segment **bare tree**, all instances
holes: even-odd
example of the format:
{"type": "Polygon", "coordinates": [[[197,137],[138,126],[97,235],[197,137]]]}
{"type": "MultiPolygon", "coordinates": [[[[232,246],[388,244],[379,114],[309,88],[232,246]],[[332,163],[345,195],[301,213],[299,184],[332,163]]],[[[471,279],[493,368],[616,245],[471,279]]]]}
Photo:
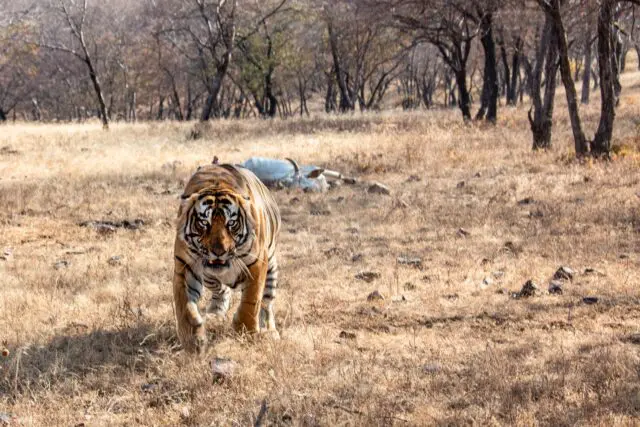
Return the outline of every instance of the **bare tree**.
{"type": "Polygon", "coordinates": [[[54,36],[55,40],[51,40],[46,36],[39,42],[39,46],[52,50],[64,52],[72,55],[80,60],[85,66],[92,84],[99,108],[101,121],[105,130],[109,128],[109,118],[102,88],[94,60],[90,51],[96,52],[100,49],[94,39],[90,50],[89,43],[86,32],[87,22],[88,0],[82,0],[79,4],[74,0],[58,0],[53,5],[53,9],[69,31],[70,33],[70,40],[65,43],[54,36]]]}

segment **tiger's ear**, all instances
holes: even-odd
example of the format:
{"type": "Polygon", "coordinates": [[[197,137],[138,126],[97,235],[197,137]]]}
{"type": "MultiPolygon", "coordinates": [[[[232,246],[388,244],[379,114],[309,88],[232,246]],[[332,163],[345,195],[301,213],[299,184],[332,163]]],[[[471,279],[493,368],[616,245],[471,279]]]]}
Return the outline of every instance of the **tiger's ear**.
{"type": "Polygon", "coordinates": [[[188,194],[183,193],[180,197],[181,202],[178,211],[178,218],[180,218],[186,210],[188,210],[194,202],[198,197],[200,193],[188,194]]]}

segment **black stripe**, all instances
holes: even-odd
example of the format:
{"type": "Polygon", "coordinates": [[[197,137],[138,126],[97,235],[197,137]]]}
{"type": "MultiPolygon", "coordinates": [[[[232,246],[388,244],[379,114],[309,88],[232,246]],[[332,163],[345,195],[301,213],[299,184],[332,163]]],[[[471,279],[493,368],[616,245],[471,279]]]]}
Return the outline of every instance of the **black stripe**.
{"type": "Polygon", "coordinates": [[[178,256],[175,256],[175,259],[183,264],[190,274],[196,279],[198,279],[198,277],[193,271],[188,263],[178,256]]]}

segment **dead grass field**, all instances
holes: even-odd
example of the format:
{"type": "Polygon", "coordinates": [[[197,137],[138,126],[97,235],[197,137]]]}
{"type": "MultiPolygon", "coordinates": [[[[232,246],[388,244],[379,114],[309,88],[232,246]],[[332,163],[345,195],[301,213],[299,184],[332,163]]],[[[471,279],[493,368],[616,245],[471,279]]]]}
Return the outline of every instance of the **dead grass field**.
{"type": "MultiPolygon", "coordinates": [[[[385,114],[277,122],[217,122],[197,141],[186,138],[192,126],[170,123],[115,126],[106,134],[96,125],[11,125],[0,127],[0,172],[0,342],[11,354],[0,359],[0,425],[252,425],[266,402],[265,425],[637,425],[640,421],[640,314],[640,241],[639,74],[626,74],[623,101],[617,116],[615,142],[624,147],[613,162],[579,163],[572,160],[571,135],[563,105],[559,105],[552,152],[532,154],[525,109],[501,108],[499,126],[463,125],[457,111],[385,114]],[[210,348],[202,358],[182,353],[175,338],[171,290],[173,225],[181,189],[197,165],[210,162],[215,154],[223,161],[237,162],[253,155],[285,157],[328,166],[368,181],[380,181],[392,187],[392,196],[367,194],[365,186],[345,186],[323,195],[277,191],[284,223],[279,246],[281,277],[276,312],[282,339],[251,342],[232,334],[230,325],[210,326],[210,348]],[[103,234],[77,224],[90,220],[128,220],[143,219],[142,229],[103,234]],[[577,270],[573,280],[565,282],[562,296],[546,293],[550,278],[561,264],[577,270]],[[216,356],[237,362],[235,373],[225,381],[215,381],[209,364],[216,356]],[[540,284],[540,294],[529,298],[511,298],[529,278],[540,284]],[[399,256],[421,257],[420,267],[398,264],[399,256]],[[366,270],[381,276],[370,283],[354,278],[366,270]],[[367,302],[367,295],[377,289],[386,297],[382,302],[367,302]],[[586,295],[599,298],[595,305],[584,304],[586,295]]],[[[591,130],[598,111],[595,103],[582,112],[591,130]]]]}

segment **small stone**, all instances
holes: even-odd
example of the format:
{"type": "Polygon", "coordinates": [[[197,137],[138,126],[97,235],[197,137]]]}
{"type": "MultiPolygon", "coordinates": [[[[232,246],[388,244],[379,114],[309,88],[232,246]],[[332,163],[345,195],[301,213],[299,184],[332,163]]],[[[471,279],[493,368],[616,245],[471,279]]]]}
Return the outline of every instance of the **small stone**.
{"type": "Polygon", "coordinates": [[[590,275],[605,276],[605,274],[595,269],[591,268],[586,268],[584,271],[584,275],[590,275]]]}
{"type": "Polygon", "coordinates": [[[423,373],[428,374],[435,374],[441,371],[442,369],[441,365],[435,364],[425,364],[422,369],[423,373]]]}
{"type": "Polygon", "coordinates": [[[159,383],[157,381],[153,381],[151,382],[142,384],[140,387],[141,391],[146,392],[151,392],[158,388],[159,387],[159,383]]]}
{"type": "Polygon", "coordinates": [[[181,413],[180,414],[182,419],[187,420],[190,418],[190,411],[189,407],[186,406],[181,409],[181,413]]]}
{"type": "Polygon", "coordinates": [[[12,258],[13,252],[14,251],[10,248],[5,248],[0,255],[0,260],[7,261],[8,261],[12,258]]]}
{"type": "Polygon", "coordinates": [[[625,254],[620,254],[619,257],[619,259],[628,259],[629,257],[629,255],[625,254]]]}
{"type": "Polygon", "coordinates": [[[407,180],[407,182],[418,182],[422,180],[422,178],[417,175],[410,175],[407,180]]]}
{"type": "Polygon", "coordinates": [[[470,232],[469,232],[463,228],[459,228],[457,232],[458,237],[466,237],[470,235],[470,232]]]}
{"type": "Polygon", "coordinates": [[[534,204],[535,202],[535,200],[531,197],[527,197],[517,202],[519,206],[520,205],[522,206],[527,205],[534,204]]]}
{"type": "Polygon", "coordinates": [[[539,210],[531,211],[529,213],[529,217],[532,218],[540,218],[544,217],[544,212],[538,209],[539,210]]]}
{"type": "Polygon", "coordinates": [[[327,216],[331,214],[331,210],[328,205],[312,203],[310,206],[310,214],[314,216],[327,216]]]}
{"type": "Polygon", "coordinates": [[[225,358],[216,358],[211,361],[211,366],[214,382],[222,382],[232,377],[236,369],[237,363],[229,359],[225,358]]]}
{"type": "Polygon", "coordinates": [[[359,280],[362,280],[368,283],[370,283],[377,279],[381,277],[381,273],[367,271],[365,272],[361,272],[357,274],[356,274],[355,278],[359,280]]]}
{"type": "Polygon", "coordinates": [[[12,415],[8,413],[0,412],[0,425],[11,425],[12,415]]]}
{"type": "Polygon", "coordinates": [[[397,263],[403,265],[407,265],[412,266],[419,269],[422,269],[422,258],[418,257],[400,256],[397,259],[397,263]]]}
{"type": "Polygon", "coordinates": [[[492,274],[495,279],[499,279],[503,278],[505,274],[504,271],[496,271],[492,272],[492,274]]]}
{"type": "Polygon", "coordinates": [[[493,284],[493,280],[491,278],[487,277],[485,277],[482,282],[481,287],[483,289],[492,285],[493,284]]]}
{"type": "Polygon", "coordinates": [[[451,300],[457,300],[459,297],[460,296],[456,293],[452,294],[447,294],[443,296],[444,299],[451,300]]]}
{"type": "Polygon", "coordinates": [[[404,295],[400,295],[398,296],[393,296],[391,300],[393,301],[391,302],[398,303],[407,302],[408,300],[404,295]]]}
{"type": "Polygon", "coordinates": [[[377,182],[375,182],[369,186],[367,191],[371,194],[375,194],[390,195],[391,193],[389,187],[377,182]]]}
{"type": "Polygon", "coordinates": [[[598,303],[599,299],[598,297],[583,297],[582,302],[588,305],[592,305],[598,303]]]}
{"type": "Polygon", "coordinates": [[[490,264],[492,261],[492,260],[487,258],[483,258],[480,262],[480,265],[483,266],[490,264]]]}
{"type": "Polygon", "coordinates": [[[416,285],[411,282],[405,282],[403,286],[404,290],[408,291],[412,291],[417,289],[416,285]]]}
{"type": "Polygon", "coordinates": [[[560,281],[554,280],[549,283],[549,285],[548,290],[549,294],[558,295],[562,295],[563,293],[563,283],[560,281]]]}
{"type": "Polygon", "coordinates": [[[65,260],[61,260],[56,262],[55,262],[53,266],[55,270],[59,270],[67,268],[70,265],[69,261],[65,260]]]}
{"type": "Polygon", "coordinates": [[[456,188],[458,188],[459,189],[464,187],[465,185],[465,181],[461,181],[456,184],[456,188]]]}
{"type": "Polygon", "coordinates": [[[300,202],[300,198],[296,197],[294,197],[289,200],[289,204],[294,205],[299,203],[300,202]]]}
{"type": "Polygon", "coordinates": [[[475,178],[480,178],[482,176],[481,172],[476,172],[474,175],[475,178]]]}
{"type": "Polygon", "coordinates": [[[625,339],[623,340],[636,345],[640,345],[640,333],[633,333],[624,338],[625,339]]]}
{"type": "Polygon", "coordinates": [[[517,298],[535,296],[539,289],[539,288],[532,280],[528,280],[517,294],[517,298]]]}
{"type": "Polygon", "coordinates": [[[386,298],[377,290],[376,290],[372,292],[367,296],[367,301],[371,302],[382,301],[386,298]]]}
{"type": "Polygon", "coordinates": [[[352,332],[348,332],[343,330],[343,331],[340,332],[339,337],[339,338],[352,340],[356,339],[356,334],[352,332]]]}
{"type": "Polygon", "coordinates": [[[354,254],[351,259],[352,262],[358,262],[362,260],[364,256],[360,253],[356,254],[354,254]]]}
{"type": "Polygon", "coordinates": [[[554,274],[553,279],[558,280],[572,280],[575,274],[574,270],[570,268],[565,266],[561,266],[554,274]]]}
{"type": "Polygon", "coordinates": [[[113,266],[117,266],[122,264],[122,256],[116,255],[115,256],[111,256],[107,261],[109,265],[113,266]]]}

